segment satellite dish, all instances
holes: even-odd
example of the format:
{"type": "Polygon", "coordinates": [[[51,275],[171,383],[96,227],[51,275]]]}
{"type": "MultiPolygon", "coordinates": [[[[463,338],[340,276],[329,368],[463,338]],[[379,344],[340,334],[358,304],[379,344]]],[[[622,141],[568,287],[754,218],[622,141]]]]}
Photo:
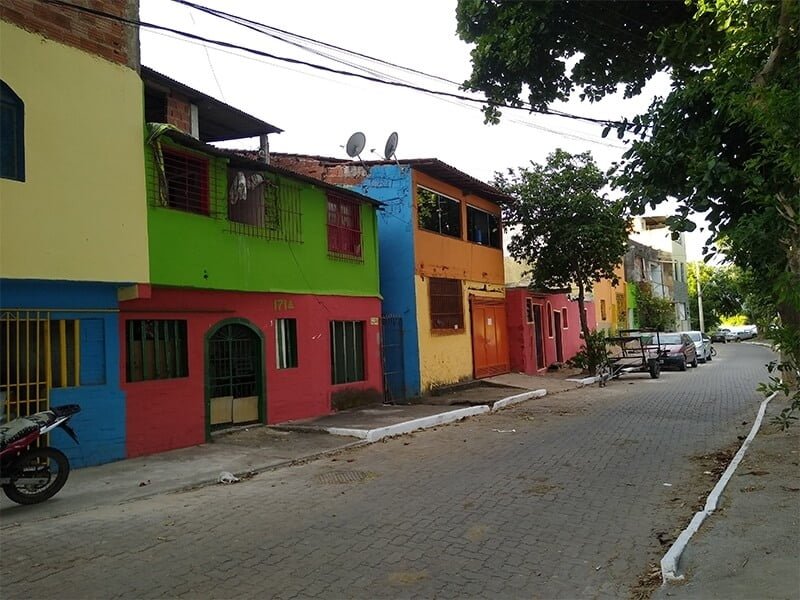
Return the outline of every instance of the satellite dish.
{"type": "Polygon", "coordinates": [[[384,153],[385,158],[388,159],[394,157],[397,148],[398,140],[398,132],[392,132],[389,137],[386,143],[384,153]]]}
{"type": "Polygon", "coordinates": [[[349,157],[358,157],[364,149],[366,142],[365,135],[361,132],[356,132],[351,135],[347,142],[345,149],[349,157]]]}

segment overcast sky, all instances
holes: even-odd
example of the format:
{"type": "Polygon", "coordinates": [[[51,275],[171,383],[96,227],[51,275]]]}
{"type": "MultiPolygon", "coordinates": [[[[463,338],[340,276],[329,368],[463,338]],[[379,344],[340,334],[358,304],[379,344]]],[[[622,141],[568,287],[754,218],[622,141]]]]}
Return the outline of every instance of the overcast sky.
{"type": "MultiPolygon", "coordinates": [[[[500,125],[484,125],[480,105],[331,74],[273,59],[255,56],[239,50],[224,49],[141,29],[142,63],[285,130],[270,137],[271,151],[325,155],[346,158],[343,146],[354,131],[362,131],[368,139],[362,159],[379,159],[391,131],[399,132],[398,159],[435,157],[487,182],[495,172],[544,160],[557,146],[574,153],[590,150],[601,168],[608,168],[626,148],[612,133],[606,140],[601,137],[602,126],[556,117],[506,109],[500,125]]],[[[464,81],[470,73],[470,47],[456,36],[455,0],[294,0],[288,1],[194,0],[199,3],[287,31],[458,82],[464,81]]],[[[370,68],[378,78],[402,79],[421,87],[463,94],[454,85],[342,54],[302,41],[303,45],[353,62],[350,66],[167,0],[141,0],[140,19],[275,54],[363,74],[359,67],[370,68]]],[[[650,84],[642,96],[629,101],[617,96],[596,104],[574,101],[557,107],[567,112],[602,118],[617,119],[643,111],[653,95],[667,92],[667,79],[663,76],[650,84]]],[[[693,234],[689,239],[690,260],[697,259],[705,234],[693,234]]],[[[240,147],[257,147],[257,140],[236,143],[240,147]]],[[[668,214],[666,205],[655,213],[668,214]]]]}

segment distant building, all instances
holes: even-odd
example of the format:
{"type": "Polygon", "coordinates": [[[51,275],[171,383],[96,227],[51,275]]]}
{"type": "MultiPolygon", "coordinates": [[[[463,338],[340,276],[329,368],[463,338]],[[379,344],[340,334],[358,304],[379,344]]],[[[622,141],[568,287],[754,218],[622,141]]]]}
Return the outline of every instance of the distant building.
{"type": "Polygon", "coordinates": [[[674,238],[664,216],[653,216],[651,217],[634,217],[633,222],[633,229],[629,239],[659,251],[657,257],[648,259],[647,265],[637,264],[630,265],[639,270],[632,280],[626,268],[626,277],[630,280],[650,282],[654,295],[671,299],[675,307],[676,329],[680,331],[691,330],[689,312],[689,300],[687,280],[687,259],[685,234],[681,231],[674,238]]]}

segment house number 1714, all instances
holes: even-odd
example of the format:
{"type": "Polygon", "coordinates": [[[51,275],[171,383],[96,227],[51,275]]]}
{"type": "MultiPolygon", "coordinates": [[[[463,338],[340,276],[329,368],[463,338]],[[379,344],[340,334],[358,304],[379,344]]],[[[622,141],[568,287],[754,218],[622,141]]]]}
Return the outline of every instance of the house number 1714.
{"type": "Polygon", "coordinates": [[[273,306],[275,311],[288,310],[293,310],[294,308],[293,300],[289,299],[274,299],[273,306]]]}

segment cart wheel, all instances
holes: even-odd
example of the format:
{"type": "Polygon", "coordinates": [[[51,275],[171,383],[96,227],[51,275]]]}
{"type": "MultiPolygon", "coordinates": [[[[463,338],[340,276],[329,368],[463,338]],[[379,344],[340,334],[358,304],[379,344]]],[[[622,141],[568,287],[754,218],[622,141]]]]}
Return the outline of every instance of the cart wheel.
{"type": "Polygon", "coordinates": [[[659,362],[656,360],[651,360],[649,363],[649,373],[651,378],[656,379],[660,378],[660,372],[661,370],[659,362]]]}

